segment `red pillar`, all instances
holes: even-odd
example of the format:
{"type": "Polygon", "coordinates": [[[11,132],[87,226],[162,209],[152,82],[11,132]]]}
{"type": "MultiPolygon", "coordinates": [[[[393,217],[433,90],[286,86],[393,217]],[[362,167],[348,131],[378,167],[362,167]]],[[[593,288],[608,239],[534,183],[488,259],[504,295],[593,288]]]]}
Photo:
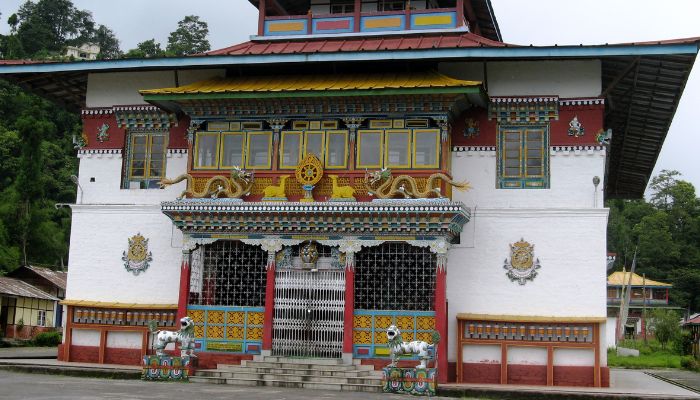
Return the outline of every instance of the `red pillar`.
{"type": "Polygon", "coordinates": [[[438,347],[438,357],[437,361],[438,375],[438,383],[447,383],[448,373],[447,342],[448,338],[447,325],[446,283],[446,265],[438,264],[436,276],[435,299],[434,309],[435,311],[435,327],[441,338],[438,347]]]}
{"type": "MultiPolygon", "coordinates": [[[[177,320],[178,321],[187,315],[187,307],[189,299],[190,286],[190,254],[189,250],[183,251],[181,268],[178,303],[177,320]]],[[[179,321],[176,325],[179,326],[179,321]]]]}
{"type": "Polygon", "coordinates": [[[343,353],[353,354],[353,329],[354,307],[354,268],[353,264],[346,267],[345,276],[345,298],[344,321],[343,344],[343,353]]]}
{"type": "Polygon", "coordinates": [[[274,304],[275,282],[275,262],[274,257],[269,257],[267,267],[266,293],[265,294],[265,306],[263,330],[263,335],[262,350],[270,352],[272,348],[273,326],[274,304]]]}

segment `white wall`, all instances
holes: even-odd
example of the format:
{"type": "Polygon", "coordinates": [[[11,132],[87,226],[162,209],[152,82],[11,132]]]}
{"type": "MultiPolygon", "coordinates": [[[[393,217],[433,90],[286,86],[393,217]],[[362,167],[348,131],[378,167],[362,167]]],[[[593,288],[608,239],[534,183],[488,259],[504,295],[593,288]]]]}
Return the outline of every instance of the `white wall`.
{"type": "MultiPolygon", "coordinates": [[[[122,154],[91,154],[87,152],[81,152],[78,177],[83,193],[78,189],[77,203],[84,204],[158,204],[163,201],[174,200],[185,189],[186,185],[184,181],[178,184],[170,186],[164,189],[121,189],[122,170],[123,162],[122,154]],[[94,182],[90,181],[94,178],[94,182]]],[[[188,153],[169,152],[166,159],[166,177],[174,178],[186,172],[188,153]]]]}
{"type": "Polygon", "coordinates": [[[107,332],[106,345],[107,348],[134,349],[141,349],[142,345],[142,340],[143,336],[141,332],[131,332],[113,331],[107,332]]]}
{"type": "Polygon", "coordinates": [[[616,347],[616,339],[615,335],[616,331],[617,317],[608,317],[606,323],[606,346],[609,348],[616,347]]]}
{"type": "Polygon", "coordinates": [[[73,207],[69,268],[67,284],[67,299],[80,300],[148,304],[177,304],[181,261],[182,234],[160,210],[160,204],[152,205],[77,205],[73,207]],[[153,259],[148,269],[137,276],[127,271],[122,260],[123,252],[128,251],[128,239],[140,232],[148,240],[148,247],[153,259]]]}
{"type": "MultiPolygon", "coordinates": [[[[128,105],[145,104],[138,90],[172,87],[176,87],[176,71],[144,71],[142,72],[124,72],[92,73],[88,74],[88,85],[86,95],[86,107],[111,107],[115,105],[128,105]]],[[[181,86],[198,81],[226,75],[225,70],[215,70],[202,70],[178,71],[177,83],[181,86]]]]}
{"type": "Polygon", "coordinates": [[[72,333],[72,345],[79,346],[89,346],[96,347],[100,345],[100,331],[94,330],[74,329],[72,333]]]}
{"type": "Polygon", "coordinates": [[[557,95],[562,98],[591,97],[599,96],[601,92],[601,69],[600,62],[596,60],[583,60],[579,61],[533,61],[511,62],[487,62],[488,90],[489,96],[530,96],[557,95]]]}

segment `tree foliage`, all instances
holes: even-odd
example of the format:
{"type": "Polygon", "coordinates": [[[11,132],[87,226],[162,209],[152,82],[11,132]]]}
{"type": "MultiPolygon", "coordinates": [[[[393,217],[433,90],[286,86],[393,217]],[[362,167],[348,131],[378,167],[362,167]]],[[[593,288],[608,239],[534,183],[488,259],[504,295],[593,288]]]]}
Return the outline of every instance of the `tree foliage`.
{"type": "Polygon", "coordinates": [[[143,42],[138,43],[137,47],[128,51],[125,55],[125,57],[130,58],[142,58],[161,57],[165,55],[165,51],[161,47],[160,43],[156,42],[155,39],[150,39],[143,42]]]}
{"type": "Polygon", "coordinates": [[[662,308],[657,308],[650,311],[647,320],[648,329],[653,332],[654,336],[659,342],[664,350],[668,343],[677,339],[680,335],[681,330],[680,325],[681,318],[676,311],[662,308]]]}
{"type": "Polygon", "coordinates": [[[649,201],[639,200],[630,201],[618,200],[609,201],[610,215],[608,229],[608,249],[617,253],[620,264],[630,265],[636,247],[638,254],[637,269],[639,273],[646,273],[652,279],[671,281],[674,286],[671,292],[671,299],[676,305],[693,310],[700,310],[700,202],[692,184],[681,179],[681,174],[677,171],[664,170],[651,180],[649,201]]]}
{"type": "Polygon", "coordinates": [[[199,16],[190,15],[179,21],[177,29],[169,35],[167,49],[168,53],[177,56],[181,56],[200,53],[210,50],[210,44],[207,38],[209,32],[207,22],[200,20],[199,16]]]}

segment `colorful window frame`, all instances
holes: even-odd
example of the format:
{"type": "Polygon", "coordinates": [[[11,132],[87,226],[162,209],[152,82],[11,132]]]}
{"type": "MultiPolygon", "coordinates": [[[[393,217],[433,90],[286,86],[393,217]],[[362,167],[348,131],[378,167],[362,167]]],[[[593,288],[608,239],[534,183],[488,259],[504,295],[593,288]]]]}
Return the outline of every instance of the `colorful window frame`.
{"type": "Polygon", "coordinates": [[[316,154],[319,160],[323,162],[325,153],[325,131],[313,131],[309,130],[304,132],[303,157],[305,157],[309,153],[309,149],[310,137],[320,137],[320,144],[318,148],[318,154],[316,154]]]}
{"type": "Polygon", "coordinates": [[[384,136],[384,166],[388,168],[401,168],[406,169],[411,167],[412,161],[412,153],[411,149],[412,143],[412,136],[410,130],[386,130],[384,136]],[[405,138],[406,146],[403,152],[403,156],[405,157],[405,163],[390,163],[391,157],[390,152],[394,150],[391,148],[393,136],[404,136],[405,138]]]}
{"type": "Polygon", "coordinates": [[[260,131],[258,132],[248,132],[247,135],[248,136],[246,146],[246,169],[271,169],[272,153],[272,131],[260,131]],[[251,159],[253,158],[251,152],[251,145],[253,142],[255,137],[259,137],[262,136],[267,136],[267,160],[265,164],[251,164],[251,159]]]}
{"type": "Polygon", "coordinates": [[[126,163],[125,170],[125,179],[123,183],[123,188],[132,188],[131,183],[138,182],[139,188],[144,189],[159,188],[158,183],[165,175],[168,141],[168,132],[163,131],[147,132],[129,132],[126,163]],[[138,154],[143,154],[143,158],[138,161],[143,161],[143,168],[135,168],[135,155],[139,149],[136,148],[142,144],[137,144],[137,139],[143,140],[143,152],[138,151],[138,154]],[[156,138],[162,140],[160,152],[154,155],[154,142],[156,138]],[[159,161],[161,165],[160,174],[152,174],[152,168],[155,161],[159,161]],[[133,170],[142,169],[144,174],[135,174],[133,170]]]}
{"type": "Polygon", "coordinates": [[[329,169],[346,169],[348,165],[348,132],[343,130],[339,130],[335,131],[327,131],[327,135],[325,143],[325,167],[329,169]],[[330,160],[331,148],[330,150],[331,138],[331,137],[335,136],[342,136],[343,140],[343,157],[342,155],[343,162],[342,164],[334,165],[330,165],[330,160]]]}
{"type": "Polygon", "coordinates": [[[293,169],[297,167],[299,162],[301,162],[302,158],[302,153],[304,134],[302,131],[283,131],[281,134],[281,141],[279,151],[279,169],[293,169]],[[289,138],[292,136],[298,136],[298,141],[295,152],[297,156],[297,162],[292,164],[293,163],[285,164],[285,158],[286,148],[290,142],[289,138]]]}
{"type": "Polygon", "coordinates": [[[245,151],[246,147],[246,137],[245,133],[241,132],[221,132],[221,134],[219,146],[220,150],[219,159],[219,169],[231,169],[235,167],[241,167],[245,162],[246,155],[245,151]],[[226,148],[225,144],[227,136],[241,136],[241,146],[240,150],[241,160],[240,165],[226,165],[224,161],[225,161],[225,154],[226,148]]]}
{"type": "Polygon", "coordinates": [[[195,323],[195,341],[198,351],[222,352],[244,354],[260,354],[262,347],[262,341],[264,317],[264,307],[214,306],[188,305],[187,314],[195,323]]]}
{"type": "Polygon", "coordinates": [[[382,168],[383,154],[384,134],[384,130],[357,130],[357,143],[356,147],[357,151],[356,158],[356,168],[382,168]],[[362,163],[362,145],[364,138],[369,135],[379,135],[379,139],[378,158],[377,156],[378,163],[376,164],[362,163]]]}
{"type": "Polygon", "coordinates": [[[440,137],[440,131],[437,129],[413,129],[413,146],[412,148],[413,168],[420,169],[438,169],[440,166],[441,144],[440,137]],[[417,156],[418,148],[417,149],[418,139],[417,141],[419,135],[426,135],[428,134],[433,135],[435,143],[435,152],[434,157],[435,163],[431,164],[420,164],[417,162],[418,158],[417,156]]]}
{"type": "Polygon", "coordinates": [[[549,173],[549,125],[500,125],[498,133],[498,155],[497,188],[504,189],[548,189],[550,184],[549,173]]]}
{"type": "Polygon", "coordinates": [[[219,155],[221,146],[220,141],[220,132],[196,132],[195,145],[193,156],[193,165],[195,169],[208,170],[214,170],[219,169],[219,155]],[[201,139],[205,137],[211,137],[215,138],[216,142],[216,146],[212,154],[214,158],[212,165],[200,165],[201,161],[200,152],[201,139]]]}

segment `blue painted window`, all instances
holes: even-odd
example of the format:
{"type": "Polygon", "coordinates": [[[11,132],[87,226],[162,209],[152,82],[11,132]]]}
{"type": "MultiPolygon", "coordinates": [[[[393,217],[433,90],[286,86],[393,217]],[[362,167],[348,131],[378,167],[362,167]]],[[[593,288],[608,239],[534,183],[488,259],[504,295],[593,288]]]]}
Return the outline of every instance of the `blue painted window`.
{"type": "Polygon", "coordinates": [[[500,125],[498,135],[498,172],[498,188],[505,189],[544,189],[549,188],[549,125],[500,125]]]}

